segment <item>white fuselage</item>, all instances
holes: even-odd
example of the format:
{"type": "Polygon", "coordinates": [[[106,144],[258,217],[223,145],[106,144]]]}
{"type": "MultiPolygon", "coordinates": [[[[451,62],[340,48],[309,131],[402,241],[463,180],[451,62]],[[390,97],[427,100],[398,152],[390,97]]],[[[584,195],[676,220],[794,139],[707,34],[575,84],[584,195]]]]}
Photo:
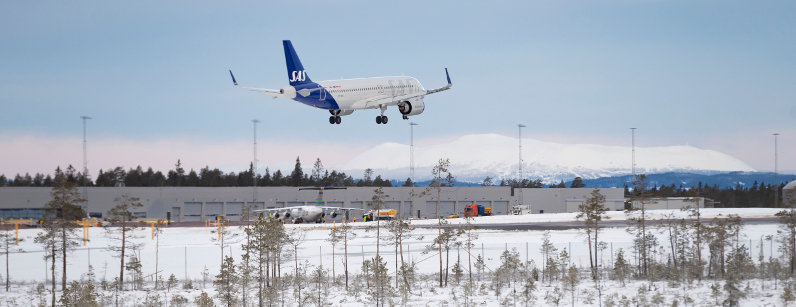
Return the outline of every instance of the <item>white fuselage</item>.
{"type": "Polygon", "coordinates": [[[341,80],[323,81],[317,83],[325,88],[333,97],[341,110],[352,110],[377,108],[380,104],[395,105],[402,101],[407,96],[412,96],[425,90],[416,78],[408,77],[382,77],[378,78],[352,79],[341,80]],[[367,99],[376,99],[368,104],[367,99]]]}

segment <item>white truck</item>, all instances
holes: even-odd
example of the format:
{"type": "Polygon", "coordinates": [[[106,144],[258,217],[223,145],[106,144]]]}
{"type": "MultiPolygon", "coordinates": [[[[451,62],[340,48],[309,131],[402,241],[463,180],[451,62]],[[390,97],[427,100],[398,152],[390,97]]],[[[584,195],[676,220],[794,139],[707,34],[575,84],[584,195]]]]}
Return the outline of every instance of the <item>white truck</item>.
{"type": "Polygon", "coordinates": [[[513,215],[519,215],[530,214],[532,213],[531,209],[531,205],[513,205],[510,214],[513,215]]]}

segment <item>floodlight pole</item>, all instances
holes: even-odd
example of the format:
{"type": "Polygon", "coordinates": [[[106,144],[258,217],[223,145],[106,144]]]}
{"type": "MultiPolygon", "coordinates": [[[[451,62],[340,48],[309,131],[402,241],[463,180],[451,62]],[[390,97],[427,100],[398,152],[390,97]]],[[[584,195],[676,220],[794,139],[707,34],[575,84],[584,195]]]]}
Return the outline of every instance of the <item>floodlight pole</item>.
{"type": "Polygon", "coordinates": [[[635,170],[635,138],[634,133],[636,128],[630,128],[632,133],[632,157],[631,170],[633,177],[631,180],[635,180],[636,171],[635,170]]]}
{"type": "Polygon", "coordinates": [[[775,147],[774,174],[774,187],[775,197],[774,208],[780,207],[779,206],[779,198],[778,200],[779,194],[778,172],[778,143],[777,141],[779,133],[774,133],[774,143],[775,147]]]}
{"type": "Polygon", "coordinates": [[[413,123],[415,122],[411,122],[409,123],[410,127],[410,178],[412,182],[413,186],[414,184],[414,166],[415,168],[414,161],[414,155],[413,134],[413,127],[420,124],[413,123]]]}
{"type": "Polygon", "coordinates": [[[82,180],[83,190],[83,197],[86,201],[86,217],[89,217],[88,199],[87,192],[86,179],[88,175],[87,166],[87,152],[86,129],[86,120],[90,119],[92,118],[84,115],[80,117],[83,121],[83,176],[82,180]]]}
{"type": "Polygon", "coordinates": [[[252,171],[253,181],[253,202],[257,200],[258,196],[257,189],[257,176],[256,178],[258,160],[257,159],[257,138],[256,129],[257,125],[260,121],[256,119],[252,120],[254,126],[253,130],[254,134],[253,153],[254,157],[253,158],[253,167],[252,171]]]}
{"type": "Polygon", "coordinates": [[[523,205],[523,195],[522,188],[521,184],[523,179],[522,164],[523,160],[522,157],[521,134],[522,128],[526,127],[526,126],[522,124],[517,124],[519,133],[518,137],[519,143],[519,164],[518,172],[519,176],[518,183],[519,192],[518,197],[518,205],[523,205]]]}

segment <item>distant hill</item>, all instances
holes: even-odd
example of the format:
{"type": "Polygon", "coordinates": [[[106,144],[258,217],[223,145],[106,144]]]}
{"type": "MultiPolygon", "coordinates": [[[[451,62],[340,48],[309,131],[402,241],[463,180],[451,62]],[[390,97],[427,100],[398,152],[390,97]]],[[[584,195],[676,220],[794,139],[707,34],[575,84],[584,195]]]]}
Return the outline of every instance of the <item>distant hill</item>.
{"type": "MultiPolygon", "coordinates": [[[[735,187],[739,184],[744,187],[751,187],[756,181],[757,183],[774,184],[774,172],[733,172],[709,175],[707,174],[683,173],[669,172],[671,173],[651,174],[647,175],[651,184],[659,186],[675,184],[676,187],[682,186],[687,187],[696,186],[700,182],[704,185],[712,186],[717,184],[720,188],[735,187]]],[[[607,177],[592,179],[584,179],[583,182],[589,187],[623,187],[624,183],[631,187],[633,179],[631,175],[607,177]]],[[[796,175],[792,174],[779,174],[778,179],[779,183],[785,183],[796,180],[796,175]]]]}
{"type": "MultiPolygon", "coordinates": [[[[670,173],[652,174],[647,175],[651,186],[658,186],[675,184],[676,187],[681,187],[688,188],[698,185],[699,181],[704,185],[712,186],[717,184],[720,188],[735,187],[739,184],[744,187],[751,187],[755,181],[759,184],[761,183],[770,184],[774,182],[774,172],[733,172],[717,174],[682,173],[671,172],[670,173]]],[[[606,177],[591,179],[584,179],[583,182],[588,187],[606,188],[615,187],[622,187],[626,184],[631,187],[633,179],[631,175],[623,175],[619,176],[606,177]]],[[[778,179],[779,183],[786,183],[796,180],[796,175],[792,174],[779,174],[778,179]]],[[[465,182],[467,181],[457,181],[454,186],[479,186],[482,181],[465,182]]],[[[419,181],[418,186],[428,186],[432,180],[419,181]]],[[[404,181],[396,180],[392,180],[393,185],[403,185],[404,181]]],[[[565,180],[565,184],[568,188],[571,184],[572,180],[565,180]]],[[[499,181],[495,182],[496,186],[499,181]]]]}
{"type": "MultiPolygon", "coordinates": [[[[518,170],[518,139],[495,134],[466,135],[452,142],[415,148],[415,179],[419,181],[431,180],[431,170],[440,158],[449,158],[451,163],[449,169],[458,180],[466,182],[479,182],[489,175],[498,182],[505,178],[516,178],[518,170]]],[[[523,169],[525,178],[540,179],[546,182],[556,182],[570,180],[577,176],[587,179],[620,176],[631,173],[631,148],[624,146],[611,146],[591,144],[562,144],[523,138],[523,169]]],[[[636,147],[636,172],[650,174],[673,173],[700,173],[711,174],[733,172],[756,172],[753,168],[741,161],[724,153],[687,146],[670,146],[666,147],[636,147]]],[[[333,167],[348,174],[361,174],[367,167],[386,178],[405,180],[409,173],[409,145],[393,143],[383,143],[364,152],[343,165],[333,167]]]]}

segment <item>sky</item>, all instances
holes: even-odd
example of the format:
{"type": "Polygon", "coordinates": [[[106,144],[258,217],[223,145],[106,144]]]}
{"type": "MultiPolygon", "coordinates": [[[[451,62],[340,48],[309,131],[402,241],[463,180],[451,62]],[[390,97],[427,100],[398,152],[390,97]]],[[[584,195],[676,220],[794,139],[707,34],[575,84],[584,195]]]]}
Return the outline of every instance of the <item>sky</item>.
{"type": "Polygon", "coordinates": [[[779,132],[779,169],[796,171],[796,17],[796,3],[789,1],[509,1],[500,3],[480,1],[316,1],[151,1],[119,2],[5,1],[0,6],[0,174],[51,172],[57,166],[82,165],[82,115],[92,117],[87,122],[89,171],[117,166],[170,170],[179,158],[186,168],[217,167],[232,169],[252,162],[253,119],[258,119],[258,155],[261,165],[291,163],[299,156],[306,165],[319,158],[328,166],[342,165],[364,150],[385,142],[409,143],[409,125],[394,108],[385,112],[392,120],[386,125],[375,124],[376,110],[356,111],[337,125],[328,125],[328,112],[284,99],[275,99],[233,87],[228,70],[232,70],[241,86],[278,89],[288,84],[281,40],[290,39],[312,80],[403,75],[415,77],[428,89],[445,85],[444,69],[449,68],[453,89],[426,97],[426,112],[413,118],[416,146],[429,146],[479,132],[517,136],[517,124],[524,124],[523,137],[550,142],[630,146],[630,127],[636,127],[636,147],[687,145],[726,153],[761,171],[774,170],[774,132],[779,132]]]}

